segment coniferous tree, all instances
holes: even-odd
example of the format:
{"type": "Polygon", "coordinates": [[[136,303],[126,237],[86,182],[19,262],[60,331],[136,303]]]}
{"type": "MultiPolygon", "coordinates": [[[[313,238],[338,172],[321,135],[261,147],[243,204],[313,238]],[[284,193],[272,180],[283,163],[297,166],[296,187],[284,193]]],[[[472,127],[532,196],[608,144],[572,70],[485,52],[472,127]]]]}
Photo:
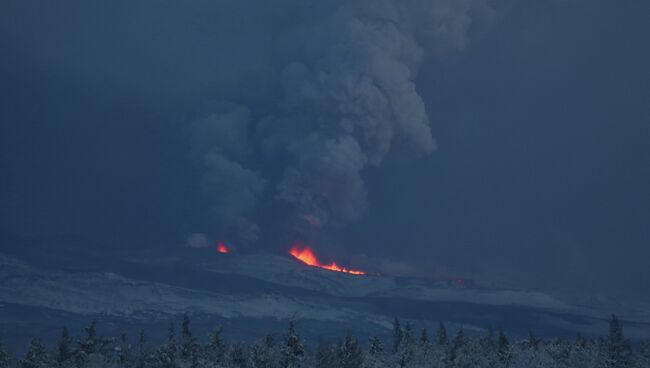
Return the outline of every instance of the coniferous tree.
{"type": "Polygon", "coordinates": [[[331,345],[323,341],[320,341],[317,347],[315,358],[315,368],[330,368],[336,366],[336,356],[331,345]]]}
{"type": "Polygon", "coordinates": [[[385,354],[383,344],[381,340],[377,335],[370,336],[368,347],[368,353],[364,360],[364,367],[372,368],[376,367],[380,367],[384,366],[385,362],[385,354]]]}
{"type": "Polygon", "coordinates": [[[451,345],[450,353],[450,357],[449,357],[452,362],[456,359],[457,355],[462,347],[464,347],[467,342],[466,338],[465,337],[463,327],[461,326],[452,340],[451,345]]]}
{"type": "Polygon", "coordinates": [[[122,333],[120,337],[120,344],[118,348],[118,360],[120,367],[124,367],[128,366],[131,362],[132,357],[131,346],[128,342],[126,333],[122,333]]]}
{"type": "Polygon", "coordinates": [[[420,346],[427,346],[429,343],[429,339],[428,334],[426,328],[424,328],[421,330],[420,339],[420,346]]]}
{"type": "Polygon", "coordinates": [[[343,368],[361,368],[363,363],[363,355],[356,338],[349,332],[348,332],[343,342],[338,350],[338,367],[343,368]]]}
{"type": "Polygon", "coordinates": [[[250,361],[250,368],[271,368],[275,366],[275,355],[273,349],[273,338],[271,335],[267,335],[263,338],[258,340],[251,346],[250,361]]]}
{"type": "Polygon", "coordinates": [[[448,345],[449,341],[448,340],[446,328],[442,322],[439,322],[439,323],[436,335],[436,341],[439,346],[444,346],[448,345]]]}
{"type": "Polygon", "coordinates": [[[610,322],[609,334],[607,342],[609,360],[612,368],[625,368],[630,367],[632,362],[631,355],[631,350],[629,342],[625,339],[620,322],[616,316],[612,315],[610,322]]]}
{"type": "Polygon", "coordinates": [[[399,319],[395,318],[393,324],[393,353],[396,353],[395,354],[400,351],[400,348],[402,343],[403,337],[403,333],[402,329],[400,325],[399,319]]]}
{"type": "Polygon", "coordinates": [[[538,349],[539,345],[539,339],[536,338],[532,332],[530,330],[526,339],[523,344],[525,348],[536,350],[538,349]]]}
{"type": "Polygon", "coordinates": [[[173,322],[171,322],[167,334],[167,339],[165,343],[159,348],[157,360],[160,367],[167,368],[177,368],[177,354],[178,350],[176,337],[175,330],[173,322]]]}
{"type": "Polygon", "coordinates": [[[223,328],[219,327],[212,332],[209,343],[205,348],[205,355],[209,362],[216,364],[224,363],[227,347],[223,340],[221,336],[223,328]]]}
{"type": "Polygon", "coordinates": [[[5,347],[2,339],[0,339],[0,368],[7,368],[11,367],[12,363],[12,359],[10,354],[8,350],[5,347]]]}
{"type": "Polygon", "coordinates": [[[236,368],[246,368],[248,365],[248,358],[247,353],[245,347],[242,343],[236,343],[232,345],[232,346],[228,355],[230,364],[231,367],[236,368]]]}
{"type": "Polygon", "coordinates": [[[295,322],[292,318],[289,322],[288,328],[284,338],[284,342],[281,351],[281,368],[300,368],[304,366],[305,352],[304,345],[296,331],[295,326],[295,322]]]}
{"type": "Polygon", "coordinates": [[[21,368],[50,368],[52,365],[52,363],[45,348],[41,342],[38,338],[33,338],[30,342],[29,346],[25,355],[21,362],[20,361],[21,368]]]}
{"type": "Polygon", "coordinates": [[[194,368],[198,367],[199,363],[199,345],[197,339],[193,335],[190,328],[190,321],[188,316],[184,314],[183,318],[181,332],[181,339],[180,356],[183,361],[190,363],[190,367],[194,368]]]}
{"type": "Polygon", "coordinates": [[[414,340],[412,324],[407,321],[402,331],[401,343],[397,352],[397,363],[399,367],[405,367],[409,366],[412,362],[414,357],[415,349],[415,342],[414,340]]]}
{"type": "Polygon", "coordinates": [[[145,368],[147,359],[147,353],[146,338],[144,330],[140,330],[138,338],[138,355],[136,364],[136,368],[145,368]]]}
{"type": "Polygon", "coordinates": [[[63,367],[67,362],[71,361],[73,357],[72,344],[69,333],[67,327],[64,327],[61,335],[58,341],[57,346],[57,352],[56,359],[58,367],[63,367]]]}
{"type": "Polygon", "coordinates": [[[498,334],[496,351],[499,358],[504,362],[508,360],[510,355],[509,342],[506,336],[503,331],[500,328],[498,334]]]}

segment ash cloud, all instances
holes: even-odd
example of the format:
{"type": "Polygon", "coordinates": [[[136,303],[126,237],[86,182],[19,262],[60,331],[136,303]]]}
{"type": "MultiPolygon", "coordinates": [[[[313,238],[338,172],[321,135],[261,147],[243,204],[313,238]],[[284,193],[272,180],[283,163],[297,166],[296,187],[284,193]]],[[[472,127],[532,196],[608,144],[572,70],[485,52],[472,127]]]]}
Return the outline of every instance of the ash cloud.
{"type": "Polygon", "coordinates": [[[429,154],[436,148],[426,107],[413,81],[425,56],[465,47],[474,16],[484,18],[493,14],[484,1],[419,0],[397,1],[384,0],[378,1],[358,0],[344,3],[316,19],[303,19],[288,32],[282,42],[289,43],[293,52],[277,61],[280,96],[268,107],[224,104],[191,124],[192,157],[204,168],[202,187],[213,205],[218,231],[243,244],[251,244],[257,240],[259,226],[255,220],[260,198],[283,203],[289,208],[285,221],[295,227],[314,227],[319,229],[342,226],[360,218],[367,208],[368,200],[362,171],[369,166],[378,167],[389,153],[396,150],[417,158],[429,154]],[[266,162],[265,168],[253,167],[250,155],[256,155],[256,162],[266,162]]]}

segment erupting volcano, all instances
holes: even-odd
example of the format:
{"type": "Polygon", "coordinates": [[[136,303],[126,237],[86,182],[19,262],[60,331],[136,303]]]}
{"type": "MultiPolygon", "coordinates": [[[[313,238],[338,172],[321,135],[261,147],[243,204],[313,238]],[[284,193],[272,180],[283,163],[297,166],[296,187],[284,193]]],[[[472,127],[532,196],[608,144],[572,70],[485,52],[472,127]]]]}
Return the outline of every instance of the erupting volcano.
{"type": "Polygon", "coordinates": [[[224,254],[229,253],[230,250],[229,249],[223,242],[219,241],[218,240],[216,250],[220,253],[224,254]]]}
{"type": "Polygon", "coordinates": [[[345,268],[338,265],[334,262],[330,264],[323,264],[319,261],[314,253],[310,247],[304,245],[299,243],[295,243],[292,247],[289,253],[295,258],[306,264],[310,266],[316,267],[333,271],[341,272],[356,275],[364,275],[367,273],[359,270],[349,269],[345,268]]]}

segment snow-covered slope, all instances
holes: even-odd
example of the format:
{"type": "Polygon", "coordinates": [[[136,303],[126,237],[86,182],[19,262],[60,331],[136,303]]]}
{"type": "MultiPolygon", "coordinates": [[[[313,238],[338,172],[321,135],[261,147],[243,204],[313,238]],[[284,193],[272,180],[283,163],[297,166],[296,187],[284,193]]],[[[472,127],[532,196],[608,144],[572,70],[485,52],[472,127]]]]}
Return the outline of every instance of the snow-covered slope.
{"type": "Polygon", "coordinates": [[[606,332],[606,322],[610,313],[615,312],[626,321],[628,336],[634,338],[649,337],[650,310],[641,305],[618,305],[602,299],[595,303],[579,303],[538,291],[454,287],[442,282],[371,275],[357,276],[338,273],[306,266],[288,257],[265,254],[241,255],[211,255],[201,259],[158,258],[146,257],[111,263],[102,270],[79,272],[54,270],[33,266],[15,258],[0,255],[0,303],[59,311],[85,316],[109,316],[140,321],[161,320],[183,313],[217,317],[231,322],[236,329],[238,321],[246,321],[246,331],[253,331],[257,321],[268,320],[282,321],[294,317],[320,324],[313,333],[321,333],[324,325],[339,332],[348,329],[363,331],[388,331],[393,317],[409,319],[420,326],[432,326],[442,321],[476,331],[489,326],[501,327],[513,334],[524,334],[531,330],[542,335],[600,334],[606,332]]]}

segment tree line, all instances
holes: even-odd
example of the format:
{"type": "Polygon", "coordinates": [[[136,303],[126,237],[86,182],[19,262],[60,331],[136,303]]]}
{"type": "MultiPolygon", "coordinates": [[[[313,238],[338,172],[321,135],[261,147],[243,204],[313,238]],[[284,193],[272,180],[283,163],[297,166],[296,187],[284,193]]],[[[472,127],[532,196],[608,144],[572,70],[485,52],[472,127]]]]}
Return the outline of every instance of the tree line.
{"type": "Polygon", "coordinates": [[[495,333],[491,330],[480,336],[468,335],[461,326],[450,337],[444,324],[440,322],[434,336],[430,336],[425,328],[416,333],[411,323],[394,319],[391,341],[384,342],[377,336],[371,336],[364,348],[353,334],[348,332],[336,343],[320,341],[314,349],[309,349],[298,333],[295,319],[289,322],[287,329],[278,341],[270,334],[249,343],[238,342],[228,343],[223,339],[221,328],[214,330],[203,343],[192,334],[189,316],[184,315],[179,332],[170,324],[165,341],[160,346],[151,346],[142,330],[132,344],[124,333],[119,338],[99,336],[95,320],[85,328],[81,336],[73,338],[64,327],[55,349],[47,349],[38,338],[31,339],[25,355],[16,360],[0,341],[0,368],[381,368],[388,367],[437,368],[472,368],[479,367],[502,368],[646,368],[650,367],[650,341],[643,341],[634,350],[624,335],[620,320],[612,315],[608,336],[589,340],[579,335],[573,340],[557,338],[545,340],[535,337],[531,332],[526,338],[511,342],[501,329],[495,333]]]}

